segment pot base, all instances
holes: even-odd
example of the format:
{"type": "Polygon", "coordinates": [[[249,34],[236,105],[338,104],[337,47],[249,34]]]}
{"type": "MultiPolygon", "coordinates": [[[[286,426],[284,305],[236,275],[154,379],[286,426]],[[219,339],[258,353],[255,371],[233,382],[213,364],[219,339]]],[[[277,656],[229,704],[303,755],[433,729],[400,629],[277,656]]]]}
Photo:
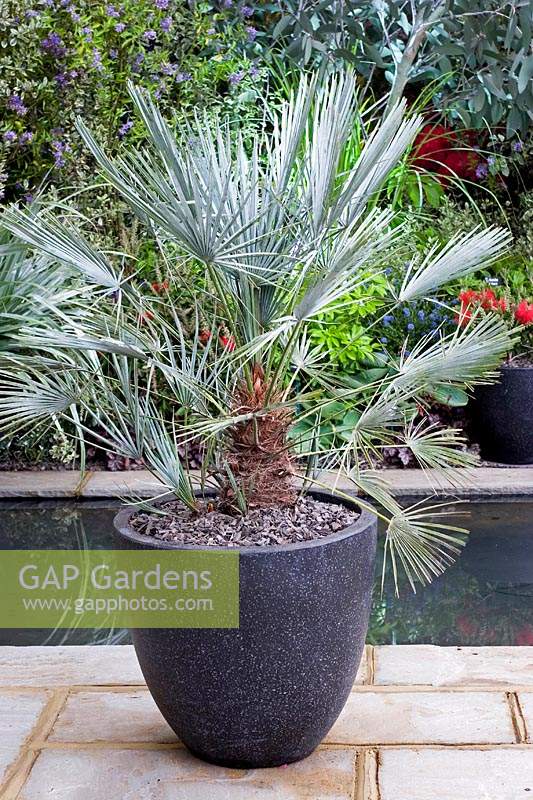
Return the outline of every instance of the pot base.
{"type": "Polygon", "coordinates": [[[201,750],[197,750],[187,747],[187,750],[195,757],[205,762],[224,768],[242,770],[271,768],[282,767],[289,764],[296,763],[310,756],[316,749],[318,745],[295,756],[280,758],[269,758],[265,757],[256,759],[252,758],[242,759],[227,759],[214,757],[208,752],[201,750]]]}

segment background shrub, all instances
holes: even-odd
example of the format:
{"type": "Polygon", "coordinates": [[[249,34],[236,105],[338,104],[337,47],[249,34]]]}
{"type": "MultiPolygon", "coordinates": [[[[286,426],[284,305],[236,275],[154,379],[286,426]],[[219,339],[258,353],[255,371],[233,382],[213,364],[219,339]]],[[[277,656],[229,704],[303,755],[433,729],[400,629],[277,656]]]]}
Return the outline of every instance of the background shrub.
{"type": "Polygon", "coordinates": [[[445,111],[448,118],[468,128],[500,126],[508,137],[527,131],[531,124],[533,105],[533,56],[531,46],[533,27],[533,10],[530,0],[503,3],[499,0],[419,0],[412,2],[397,0],[303,0],[283,0],[283,13],[273,33],[284,46],[284,53],[301,64],[342,60],[353,64],[365,82],[373,86],[377,97],[393,88],[393,100],[402,94],[407,84],[424,85],[434,81],[433,102],[435,108],[445,111]]]}

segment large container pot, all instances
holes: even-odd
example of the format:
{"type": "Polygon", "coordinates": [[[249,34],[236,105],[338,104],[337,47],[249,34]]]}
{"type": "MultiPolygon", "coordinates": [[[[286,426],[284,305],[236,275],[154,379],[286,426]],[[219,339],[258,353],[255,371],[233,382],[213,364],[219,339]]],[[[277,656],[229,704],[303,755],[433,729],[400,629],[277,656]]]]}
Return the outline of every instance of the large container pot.
{"type": "MultiPolygon", "coordinates": [[[[375,516],[364,509],[356,523],[343,531],[321,539],[295,545],[240,548],[240,627],[236,629],[133,629],[133,643],[150,692],[169,725],[194,755],[221,765],[242,768],[277,766],[304,758],[314,750],[335,722],[347,699],[361,659],[370,613],[378,525],[375,516]]],[[[172,549],[174,544],[136,533],[129,525],[132,509],[121,511],[114,520],[121,548],[172,549]]],[[[313,497],[328,502],[341,502],[325,492],[313,492],[313,497]]],[[[181,544],[177,549],[191,549],[181,544]]]]}
{"type": "Polygon", "coordinates": [[[480,455],[485,460],[508,464],[533,464],[533,367],[502,367],[499,383],[488,386],[481,386],[476,389],[472,420],[475,433],[480,446],[480,455]]]}

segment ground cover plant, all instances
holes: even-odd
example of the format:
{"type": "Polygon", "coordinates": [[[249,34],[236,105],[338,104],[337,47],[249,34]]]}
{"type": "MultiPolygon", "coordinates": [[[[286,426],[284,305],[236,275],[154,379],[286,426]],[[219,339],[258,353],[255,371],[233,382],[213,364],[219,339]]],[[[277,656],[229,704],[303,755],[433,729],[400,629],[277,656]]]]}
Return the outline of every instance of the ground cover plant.
{"type": "MultiPolygon", "coordinates": [[[[391,212],[372,203],[385,179],[414,141],[423,120],[405,116],[405,103],[397,104],[373,132],[350,172],[340,174],[338,167],[357,114],[356,82],[352,73],[338,73],[319,88],[316,77],[303,79],[298,90],[248,148],[243,137],[233,138],[227,125],[199,119],[181,131],[177,140],[148,94],[131,86],[129,90],[152,146],[110,159],[82,120],[78,129],[106,178],[158,239],[174,245],[180,257],[165,264],[170,281],[186,257],[206,271],[206,293],[197,295],[198,308],[206,300],[216,315],[206,331],[199,309],[193,337],[185,337],[175,298],[149,292],[109,254],[95,250],[71,225],[43,211],[12,209],[2,215],[4,226],[53,261],[76,271],[85,284],[65,310],[49,302],[47,324],[25,324],[2,363],[1,420],[5,431],[51,416],[68,420],[79,433],[103,448],[143,462],[193,515],[213,510],[198,497],[182,448],[202,445],[202,485],[216,488],[216,510],[238,518],[262,508],[294,507],[299,501],[293,478],[300,461],[305,473],[304,488],[320,479],[315,470],[330,467],[349,478],[354,488],[379,502],[388,521],[386,552],[396,574],[401,565],[413,585],[443,571],[457,550],[461,539],[441,521],[435,509],[401,508],[372,468],[373,458],[383,447],[399,441],[413,452],[419,464],[445,470],[448,478],[459,480],[458,468],[472,464],[472,458],[458,449],[458,432],[414,423],[418,407],[429,390],[464,388],[489,379],[512,342],[507,328],[498,317],[477,318],[437,341],[425,338],[408,354],[404,351],[384,376],[362,383],[344,379],[310,343],[309,328],[318,316],[338,307],[349,293],[361,291],[403,235],[391,212]],[[341,449],[319,439],[320,418],[332,402],[349,400],[353,409],[341,449]],[[302,435],[297,426],[313,416],[315,424],[302,435]],[[159,399],[170,405],[170,419],[157,408],[159,399]]],[[[509,245],[508,232],[493,228],[457,237],[443,247],[431,247],[420,264],[406,265],[400,290],[388,283],[389,309],[424,298],[430,300],[436,288],[492,261],[509,245]]]]}

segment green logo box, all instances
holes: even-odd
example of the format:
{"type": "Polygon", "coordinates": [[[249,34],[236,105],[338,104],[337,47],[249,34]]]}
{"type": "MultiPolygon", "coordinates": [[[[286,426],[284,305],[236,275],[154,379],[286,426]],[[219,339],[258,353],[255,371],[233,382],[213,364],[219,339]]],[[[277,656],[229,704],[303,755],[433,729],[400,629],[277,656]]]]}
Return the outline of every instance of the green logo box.
{"type": "Polygon", "coordinates": [[[0,556],[0,628],[47,628],[51,629],[94,628],[239,628],[239,552],[195,550],[3,550],[0,556]]]}

